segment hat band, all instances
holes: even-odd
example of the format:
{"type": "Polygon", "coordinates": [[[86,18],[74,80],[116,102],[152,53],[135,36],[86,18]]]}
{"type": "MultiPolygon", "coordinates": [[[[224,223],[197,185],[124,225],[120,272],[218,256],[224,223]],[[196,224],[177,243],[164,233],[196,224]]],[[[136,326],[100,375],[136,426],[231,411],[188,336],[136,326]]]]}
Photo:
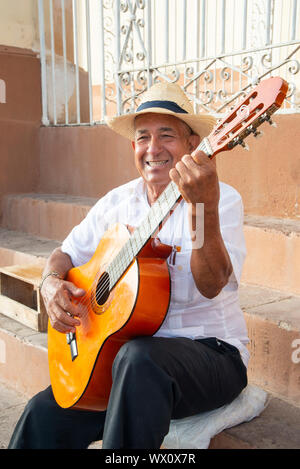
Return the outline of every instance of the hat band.
{"type": "Polygon", "coordinates": [[[136,112],[143,111],[141,110],[152,108],[162,108],[177,113],[184,113],[188,114],[188,112],[186,111],[174,102],[172,101],[167,101],[153,100],[155,101],[150,101],[142,103],[137,109],[136,112]]]}

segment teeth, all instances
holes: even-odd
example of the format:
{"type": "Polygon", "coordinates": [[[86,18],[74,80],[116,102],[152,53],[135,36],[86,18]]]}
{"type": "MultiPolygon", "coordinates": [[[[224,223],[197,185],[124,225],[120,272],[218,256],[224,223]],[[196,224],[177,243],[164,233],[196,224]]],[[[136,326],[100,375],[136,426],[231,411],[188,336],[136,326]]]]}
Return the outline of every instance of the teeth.
{"type": "Polygon", "coordinates": [[[161,166],[167,163],[168,161],[169,160],[165,160],[163,161],[148,161],[147,164],[152,167],[159,166],[161,166]]]}

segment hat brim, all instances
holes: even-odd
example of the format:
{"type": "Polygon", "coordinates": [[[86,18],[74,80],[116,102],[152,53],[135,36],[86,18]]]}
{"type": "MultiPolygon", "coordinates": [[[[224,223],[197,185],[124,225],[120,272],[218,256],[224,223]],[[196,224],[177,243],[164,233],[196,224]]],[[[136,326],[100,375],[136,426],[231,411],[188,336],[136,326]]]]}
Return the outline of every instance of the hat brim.
{"type": "Polygon", "coordinates": [[[165,109],[152,107],[138,112],[112,117],[107,117],[106,120],[107,125],[114,131],[124,137],[134,141],[135,133],[134,121],[137,116],[148,113],[165,114],[172,115],[178,118],[187,124],[192,130],[196,134],[203,138],[209,135],[216,124],[216,119],[212,116],[208,115],[181,113],[177,113],[165,109]]]}

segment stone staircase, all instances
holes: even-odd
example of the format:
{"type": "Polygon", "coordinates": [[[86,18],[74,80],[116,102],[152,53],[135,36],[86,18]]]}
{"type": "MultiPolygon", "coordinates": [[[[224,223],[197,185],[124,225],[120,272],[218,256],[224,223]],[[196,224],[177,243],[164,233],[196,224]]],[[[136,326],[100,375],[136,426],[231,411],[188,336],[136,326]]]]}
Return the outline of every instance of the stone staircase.
{"type": "MultiPolygon", "coordinates": [[[[300,258],[300,226],[299,221],[251,215],[245,218],[245,231],[248,253],[240,290],[240,299],[247,323],[251,341],[249,371],[250,382],[270,392],[270,404],[260,417],[223,432],[213,439],[210,448],[300,448],[300,283],[300,267],[296,260],[300,258]]],[[[50,252],[58,246],[74,225],[79,223],[97,199],[87,197],[34,193],[5,195],[2,200],[2,215],[0,231],[0,263],[1,273],[8,266],[36,267],[41,271],[50,252]]],[[[36,330],[8,316],[5,308],[0,311],[0,379],[27,396],[31,396],[49,384],[47,356],[47,333],[36,330]]]]}

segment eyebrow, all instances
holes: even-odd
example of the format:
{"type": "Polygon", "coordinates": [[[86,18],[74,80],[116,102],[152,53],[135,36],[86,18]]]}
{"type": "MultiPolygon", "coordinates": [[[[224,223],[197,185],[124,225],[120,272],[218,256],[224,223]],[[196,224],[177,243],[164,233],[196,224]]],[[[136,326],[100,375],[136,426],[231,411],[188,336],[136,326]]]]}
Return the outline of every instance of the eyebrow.
{"type": "MultiPolygon", "coordinates": [[[[174,128],[166,127],[160,127],[158,130],[161,132],[166,132],[164,131],[176,133],[176,130],[174,128]]],[[[146,129],[139,129],[138,131],[137,129],[137,134],[141,134],[146,133],[150,130],[146,129]]]]}

